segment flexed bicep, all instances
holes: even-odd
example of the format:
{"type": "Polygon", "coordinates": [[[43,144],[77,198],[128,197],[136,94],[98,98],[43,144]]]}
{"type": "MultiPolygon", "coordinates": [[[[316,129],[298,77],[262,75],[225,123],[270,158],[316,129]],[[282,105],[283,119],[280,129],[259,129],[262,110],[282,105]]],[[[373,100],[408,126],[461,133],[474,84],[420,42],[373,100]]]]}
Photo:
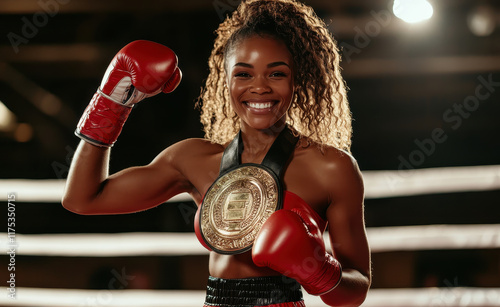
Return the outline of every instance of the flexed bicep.
{"type": "Polygon", "coordinates": [[[172,149],[168,148],[163,152],[148,165],[128,168],[111,175],[107,175],[107,161],[109,157],[109,149],[104,149],[82,142],[77,151],[70,170],[62,203],[65,208],[73,212],[81,214],[116,214],[136,212],[148,209],[160,204],[180,193],[189,191],[190,185],[186,178],[179,172],[174,161],[168,157],[172,149]]]}

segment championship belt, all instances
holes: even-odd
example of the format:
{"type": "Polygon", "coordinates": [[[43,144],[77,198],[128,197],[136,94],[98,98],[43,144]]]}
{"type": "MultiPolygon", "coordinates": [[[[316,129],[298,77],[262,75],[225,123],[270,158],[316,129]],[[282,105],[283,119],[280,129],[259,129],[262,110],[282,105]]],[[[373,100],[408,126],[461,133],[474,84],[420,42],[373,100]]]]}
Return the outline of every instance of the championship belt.
{"type": "Polygon", "coordinates": [[[247,163],[241,165],[241,154],[243,150],[243,143],[240,131],[224,151],[220,168],[219,176],[207,191],[200,208],[199,228],[204,241],[212,250],[222,254],[235,254],[242,253],[251,249],[255,238],[261,227],[270,215],[277,210],[282,208],[283,196],[283,188],[282,177],[287,163],[298,139],[286,126],[280,133],[270,148],[261,164],[247,163]]]}

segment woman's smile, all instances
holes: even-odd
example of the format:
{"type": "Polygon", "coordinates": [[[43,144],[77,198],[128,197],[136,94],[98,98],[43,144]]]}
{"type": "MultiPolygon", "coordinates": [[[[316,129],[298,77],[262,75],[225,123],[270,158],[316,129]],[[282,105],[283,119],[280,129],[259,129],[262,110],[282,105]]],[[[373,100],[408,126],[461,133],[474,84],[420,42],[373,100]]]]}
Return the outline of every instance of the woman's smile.
{"type": "Polygon", "coordinates": [[[252,112],[256,114],[265,114],[271,112],[273,107],[280,102],[278,101],[280,100],[264,99],[249,99],[243,101],[243,104],[245,104],[250,112],[252,112]]]}

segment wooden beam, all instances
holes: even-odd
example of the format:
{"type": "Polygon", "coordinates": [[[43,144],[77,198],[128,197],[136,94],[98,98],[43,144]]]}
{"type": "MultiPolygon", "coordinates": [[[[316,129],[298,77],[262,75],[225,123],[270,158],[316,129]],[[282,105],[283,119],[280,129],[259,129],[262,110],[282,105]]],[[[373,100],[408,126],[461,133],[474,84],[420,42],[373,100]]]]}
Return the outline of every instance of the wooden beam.
{"type": "Polygon", "coordinates": [[[16,53],[12,47],[4,45],[0,47],[0,57],[3,62],[90,62],[98,60],[104,56],[108,56],[118,50],[110,50],[113,48],[104,47],[98,44],[83,44],[60,44],[40,45],[30,44],[19,46],[19,52],[16,53]]]}
{"type": "Polygon", "coordinates": [[[232,3],[236,0],[219,0],[215,1],[201,0],[177,1],[169,1],[143,0],[139,2],[132,0],[45,0],[3,0],[0,9],[0,14],[33,14],[39,12],[49,11],[53,13],[81,13],[104,12],[142,12],[146,11],[153,12],[158,12],[162,11],[171,12],[175,12],[190,11],[204,9],[214,9],[214,2],[232,3]]]}
{"type": "MultiPolygon", "coordinates": [[[[496,72],[500,70],[500,55],[475,55],[453,56],[433,56],[409,58],[368,58],[352,54],[350,60],[342,62],[345,76],[354,77],[393,76],[397,75],[424,74],[469,73],[496,72]]],[[[22,52],[15,54],[10,46],[0,46],[0,58],[7,63],[27,63],[31,62],[42,63],[59,63],[70,62],[89,63],[111,58],[117,49],[97,44],[68,44],[46,45],[29,45],[23,46],[22,52]]]]}
{"type": "MultiPolygon", "coordinates": [[[[221,8],[236,7],[242,0],[203,0],[171,1],[143,0],[139,3],[133,0],[29,0],[1,0],[0,14],[20,14],[35,13],[40,11],[44,11],[44,6],[53,9],[57,8],[58,12],[86,13],[91,12],[117,12],[168,11],[177,12],[182,11],[205,10],[214,10],[218,7],[221,8]]],[[[368,10],[390,8],[392,4],[393,0],[337,0],[333,1],[317,0],[302,0],[305,4],[309,5],[318,10],[334,12],[342,12],[350,8],[358,8],[364,10],[368,10]]],[[[453,7],[469,5],[471,0],[440,0],[436,5],[447,7],[453,7]]],[[[495,2],[490,0],[491,4],[495,4],[495,2]]]]}
{"type": "MultiPolygon", "coordinates": [[[[31,80],[19,71],[9,65],[4,63],[0,63],[0,81],[8,85],[13,90],[23,97],[40,111],[46,115],[52,118],[67,128],[73,128],[75,121],[77,118],[72,109],[68,106],[57,96],[31,80]]],[[[8,104],[8,101],[3,102],[8,104]]]]}
{"type": "Polygon", "coordinates": [[[388,76],[421,75],[450,74],[464,74],[473,73],[496,72],[500,71],[500,55],[485,55],[473,56],[442,56],[415,58],[387,58],[389,59],[375,58],[370,59],[364,58],[354,59],[348,63],[346,62],[342,63],[344,76],[350,78],[366,78],[388,76]]]}

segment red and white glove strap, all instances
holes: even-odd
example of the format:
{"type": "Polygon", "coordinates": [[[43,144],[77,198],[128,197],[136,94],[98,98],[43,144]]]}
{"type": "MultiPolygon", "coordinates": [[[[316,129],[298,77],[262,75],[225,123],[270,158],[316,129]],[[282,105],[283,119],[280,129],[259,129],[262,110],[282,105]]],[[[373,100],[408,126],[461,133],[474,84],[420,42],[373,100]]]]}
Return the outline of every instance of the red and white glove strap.
{"type": "Polygon", "coordinates": [[[77,136],[86,141],[97,146],[104,147],[112,147],[121,132],[122,128],[132,109],[132,107],[121,105],[111,100],[99,90],[98,90],[85,110],[77,126],[75,133],[77,136]]]}

